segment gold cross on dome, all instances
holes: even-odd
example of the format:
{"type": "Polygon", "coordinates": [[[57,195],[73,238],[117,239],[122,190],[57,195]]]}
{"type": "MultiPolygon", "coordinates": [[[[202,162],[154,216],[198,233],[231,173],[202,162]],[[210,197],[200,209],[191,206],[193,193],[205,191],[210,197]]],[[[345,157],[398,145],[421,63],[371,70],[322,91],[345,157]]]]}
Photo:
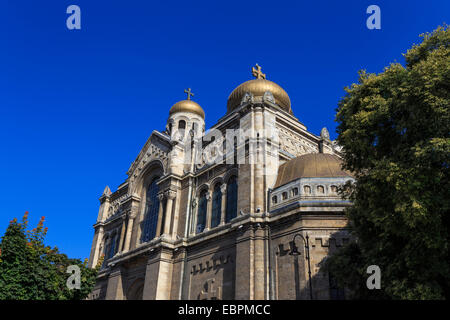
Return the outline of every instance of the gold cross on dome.
{"type": "Polygon", "coordinates": [[[261,68],[257,63],[255,67],[252,67],[252,75],[257,79],[266,79],[266,74],[265,74],[261,72],[261,68]]]}
{"type": "Polygon", "coordinates": [[[185,93],[187,94],[187,100],[191,100],[190,97],[195,95],[191,92],[191,88],[187,88],[189,89],[185,89],[184,92],[185,93]]]}

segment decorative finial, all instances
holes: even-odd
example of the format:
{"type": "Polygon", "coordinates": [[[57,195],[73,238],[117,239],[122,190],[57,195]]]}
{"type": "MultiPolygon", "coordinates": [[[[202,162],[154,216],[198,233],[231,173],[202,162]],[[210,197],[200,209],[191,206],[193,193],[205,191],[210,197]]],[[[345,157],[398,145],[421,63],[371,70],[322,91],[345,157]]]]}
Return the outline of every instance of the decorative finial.
{"type": "Polygon", "coordinates": [[[266,74],[265,74],[261,72],[261,68],[257,63],[255,67],[252,67],[252,75],[257,79],[266,79],[266,74]]]}
{"type": "Polygon", "coordinates": [[[323,127],[321,131],[320,136],[323,139],[330,140],[330,136],[328,131],[326,127],[323,127]]]}
{"type": "Polygon", "coordinates": [[[106,186],[102,194],[102,196],[110,196],[112,192],[111,191],[109,187],[110,186],[106,186]]]}
{"type": "Polygon", "coordinates": [[[187,88],[189,89],[185,89],[184,92],[185,93],[187,94],[187,100],[191,100],[191,99],[190,97],[195,95],[191,92],[191,88],[187,88]]]}

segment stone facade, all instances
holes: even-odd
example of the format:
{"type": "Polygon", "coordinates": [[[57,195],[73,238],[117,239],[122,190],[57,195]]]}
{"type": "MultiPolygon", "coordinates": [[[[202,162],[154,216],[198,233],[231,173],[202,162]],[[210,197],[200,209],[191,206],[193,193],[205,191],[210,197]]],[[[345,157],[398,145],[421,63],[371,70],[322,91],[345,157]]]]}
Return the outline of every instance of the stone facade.
{"type": "MultiPolygon", "coordinates": [[[[312,153],[321,153],[339,156],[339,149],[324,130],[320,136],[312,134],[292,113],[285,103],[289,100],[279,86],[272,90],[268,88],[260,97],[257,90],[249,88],[238,105],[229,105],[227,113],[206,133],[200,107],[188,99],[189,104],[178,103],[175,111],[171,111],[165,132],[154,131],[127,172],[129,178],[113,192],[107,187],[100,198],[100,205],[90,257],[90,266],[95,266],[103,254],[105,259],[90,299],[309,299],[309,279],[305,247],[300,238],[295,241],[301,255],[291,255],[294,234],[308,235],[314,299],[332,299],[329,275],[320,271],[320,264],[328,254],[349,240],[343,210],[351,204],[338,195],[337,188],[352,177],[327,175],[300,177],[278,186],[278,168],[293,159],[312,153]],[[248,134],[247,138],[227,141],[226,129],[244,129],[248,134]],[[204,160],[204,152],[218,156],[225,161],[212,163],[204,160]],[[277,131],[277,137],[270,139],[259,133],[268,129],[277,131]],[[207,135],[211,130],[222,134],[212,139],[207,135]]],[[[259,78],[257,84],[274,85],[259,78]]]]}

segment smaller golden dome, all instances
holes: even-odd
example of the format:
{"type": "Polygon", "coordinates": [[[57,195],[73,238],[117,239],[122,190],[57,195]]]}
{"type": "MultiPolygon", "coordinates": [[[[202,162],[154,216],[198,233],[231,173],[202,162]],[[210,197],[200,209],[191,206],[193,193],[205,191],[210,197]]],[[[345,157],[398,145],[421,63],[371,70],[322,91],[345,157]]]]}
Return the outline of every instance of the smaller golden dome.
{"type": "Polygon", "coordinates": [[[292,159],[281,165],[278,170],[277,179],[274,188],[284,185],[300,178],[321,178],[325,177],[329,178],[346,177],[352,177],[352,174],[342,169],[342,161],[337,155],[321,153],[312,153],[310,154],[305,154],[292,159]]]}
{"type": "Polygon", "coordinates": [[[205,115],[204,111],[199,104],[191,100],[182,100],[173,105],[170,110],[169,113],[171,115],[175,113],[182,112],[188,112],[193,113],[198,115],[204,119],[205,115]]]}

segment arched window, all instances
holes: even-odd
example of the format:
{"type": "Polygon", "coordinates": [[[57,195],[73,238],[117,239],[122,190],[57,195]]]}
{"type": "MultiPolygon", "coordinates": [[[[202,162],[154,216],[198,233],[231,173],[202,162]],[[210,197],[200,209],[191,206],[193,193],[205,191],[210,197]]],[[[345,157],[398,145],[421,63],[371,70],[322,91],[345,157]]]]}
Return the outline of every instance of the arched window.
{"type": "Polygon", "coordinates": [[[296,187],[292,189],[292,196],[297,196],[298,194],[298,188],[296,187]]]}
{"type": "Polygon", "coordinates": [[[157,178],[155,178],[148,187],[146,194],[145,214],[144,219],[143,226],[143,230],[141,240],[141,242],[146,242],[153,239],[156,234],[157,223],[158,219],[159,205],[160,205],[158,197],[159,188],[157,184],[157,178]]]}
{"type": "Polygon", "coordinates": [[[207,197],[206,199],[207,191],[203,190],[200,195],[200,199],[199,200],[197,218],[196,233],[198,233],[202,232],[205,228],[206,224],[207,206],[207,197]]]}
{"type": "Polygon", "coordinates": [[[272,198],[272,202],[273,204],[277,204],[277,196],[273,196],[272,198]]]}
{"type": "Polygon", "coordinates": [[[212,201],[212,210],[211,223],[211,227],[215,227],[219,225],[220,224],[221,216],[221,203],[222,195],[221,188],[220,184],[216,184],[216,185],[213,192],[212,201]]]}
{"type": "Polygon", "coordinates": [[[186,128],[186,122],[184,120],[180,120],[178,124],[178,129],[183,130],[186,128]]]}
{"type": "Polygon", "coordinates": [[[237,216],[237,181],[235,176],[232,176],[228,181],[227,186],[226,207],[226,222],[228,222],[237,216]]]}

